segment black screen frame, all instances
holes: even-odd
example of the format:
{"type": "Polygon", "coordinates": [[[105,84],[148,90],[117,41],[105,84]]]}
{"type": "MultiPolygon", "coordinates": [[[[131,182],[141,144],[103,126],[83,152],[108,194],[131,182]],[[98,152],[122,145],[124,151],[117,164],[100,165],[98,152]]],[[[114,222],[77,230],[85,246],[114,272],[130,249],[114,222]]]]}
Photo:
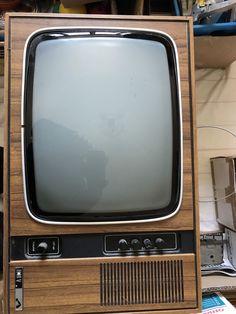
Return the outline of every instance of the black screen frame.
{"type": "Polygon", "coordinates": [[[180,206],[182,194],[182,161],[182,120],[180,93],[180,87],[176,49],[173,41],[166,33],[150,30],[106,28],[78,28],[74,28],[46,29],[40,30],[30,36],[25,47],[25,51],[23,89],[23,100],[22,105],[23,121],[22,125],[23,141],[23,176],[26,207],[31,216],[35,219],[43,223],[73,223],[78,224],[93,223],[118,223],[145,221],[163,219],[172,215],[177,211],[180,206]],[[79,36],[92,38],[104,36],[120,38],[127,38],[158,41],[163,44],[166,50],[168,60],[171,90],[172,107],[173,139],[172,187],[170,203],[163,208],[159,208],[152,210],[112,213],[60,213],[58,214],[46,212],[39,208],[36,197],[34,174],[33,145],[32,126],[32,110],[34,67],[37,47],[42,41],[49,40],[59,40],[66,37],[74,38],[79,36]]]}

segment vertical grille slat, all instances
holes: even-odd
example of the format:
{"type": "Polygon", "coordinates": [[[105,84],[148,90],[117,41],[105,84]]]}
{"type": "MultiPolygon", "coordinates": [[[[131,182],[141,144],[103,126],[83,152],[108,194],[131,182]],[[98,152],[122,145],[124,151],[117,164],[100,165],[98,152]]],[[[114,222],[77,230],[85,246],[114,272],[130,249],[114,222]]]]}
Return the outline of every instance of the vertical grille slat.
{"type": "Polygon", "coordinates": [[[130,274],[130,263],[128,263],[127,266],[127,272],[128,286],[128,304],[131,304],[131,289],[130,274]]]}
{"type": "Polygon", "coordinates": [[[121,281],[120,272],[121,274],[120,269],[120,263],[117,263],[117,273],[118,283],[117,281],[118,287],[118,294],[117,299],[118,297],[118,303],[116,304],[120,305],[121,303],[121,298],[120,285],[121,281]]]}
{"type": "Polygon", "coordinates": [[[158,280],[157,275],[157,264],[155,260],[154,263],[154,276],[153,281],[154,279],[155,293],[155,298],[154,303],[159,303],[158,293],[159,289],[158,291],[159,280],[158,282],[157,278],[158,280]]]}
{"type": "Polygon", "coordinates": [[[109,306],[110,304],[110,291],[111,287],[110,278],[110,272],[109,274],[110,265],[113,265],[111,264],[107,264],[107,293],[108,291],[107,298],[107,302],[109,306]]]}
{"type": "Polygon", "coordinates": [[[158,286],[157,290],[158,294],[158,299],[157,297],[158,301],[156,302],[160,303],[162,302],[161,299],[161,275],[160,276],[161,272],[161,262],[157,262],[159,263],[156,263],[157,273],[157,280],[158,286]]]}
{"type": "Polygon", "coordinates": [[[131,304],[134,304],[135,295],[134,286],[134,264],[135,263],[131,262],[131,270],[130,274],[131,288],[131,304]]]}
{"type": "Polygon", "coordinates": [[[141,262],[141,283],[140,288],[141,292],[141,296],[140,300],[143,305],[144,303],[144,294],[145,296],[144,289],[144,273],[143,266],[143,262],[141,262]]]}
{"type": "Polygon", "coordinates": [[[183,278],[183,262],[181,259],[180,264],[180,272],[181,276],[180,281],[181,287],[180,292],[181,290],[181,302],[184,302],[184,293],[183,278]]]}
{"type": "Polygon", "coordinates": [[[176,269],[177,265],[176,267],[176,261],[174,261],[173,269],[174,275],[174,303],[177,302],[177,277],[176,272],[177,274],[176,269]]]}
{"type": "Polygon", "coordinates": [[[158,302],[163,303],[164,303],[164,278],[163,265],[163,261],[162,261],[157,264],[160,264],[159,270],[160,286],[160,296],[159,300],[161,300],[158,302]]]}
{"type": "Polygon", "coordinates": [[[144,274],[143,282],[144,296],[144,304],[145,304],[149,303],[147,301],[147,273],[146,264],[148,263],[144,262],[143,264],[144,274]]]}
{"type": "Polygon", "coordinates": [[[124,267],[124,271],[123,273],[124,277],[123,281],[124,285],[124,303],[127,304],[127,263],[122,263],[124,267]]]}
{"type": "Polygon", "coordinates": [[[116,262],[114,265],[114,291],[113,298],[114,296],[113,303],[113,304],[117,304],[117,292],[116,294],[117,289],[117,285],[116,272],[116,262]]]}
{"type": "Polygon", "coordinates": [[[107,288],[106,277],[106,264],[104,264],[103,272],[104,280],[103,286],[104,284],[103,288],[104,286],[104,305],[106,305],[106,302],[107,298],[106,297],[107,293],[107,289],[106,286],[107,288]]]}
{"type": "Polygon", "coordinates": [[[177,277],[178,289],[177,293],[178,297],[178,300],[181,300],[181,294],[180,287],[181,289],[180,277],[181,279],[180,274],[180,264],[178,260],[177,262],[177,266],[178,264],[177,269],[177,277]]]}
{"type": "Polygon", "coordinates": [[[100,264],[100,304],[103,304],[104,302],[104,291],[103,286],[104,288],[103,275],[104,271],[103,270],[104,265],[102,264],[100,264]]]}
{"type": "Polygon", "coordinates": [[[183,264],[183,260],[166,261],[130,262],[108,263],[104,263],[100,265],[100,305],[104,306],[146,304],[177,303],[184,302],[184,287],[183,264]]]}
{"type": "Polygon", "coordinates": [[[137,286],[138,290],[138,304],[142,303],[141,302],[141,274],[140,267],[140,263],[137,263],[138,267],[138,274],[137,272],[138,280],[138,288],[137,286]]]}
{"type": "Polygon", "coordinates": [[[167,303],[167,272],[166,265],[166,261],[163,261],[163,278],[164,276],[163,280],[164,296],[164,303],[167,303]]]}
{"type": "Polygon", "coordinates": [[[147,295],[148,295],[147,301],[149,304],[152,303],[151,300],[151,284],[152,284],[150,276],[150,262],[147,262],[147,280],[148,284],[147,293],[148,291],[147,295]]]}
{"type": "Polygon", "coordinates": [[[151,262],[151,275],[150,273],[151,279],[151,302],[153,305],[154,301],[154,292],[155,294],[154,287],[154,273],[153,266],[153,262],[151,262]]]}
{"type": "Polygon", "coordinates": [[[124,272],[123,267],[123,263],[121,263],[121,279],[120,284],[121,298],[121,305],[125,304],[124,303],[124,286],[123,277],[124,279],[123,274],[124,272]]]}
{"type": "Polygon", "coordinates": [[[173,261],[171,261],[170,270],[170,272],[171,282],[172,280],[171,285],[171,303],[175,302],[174,301],[174,287],[175,283],[174,278],[173,263],[173,261]]]}
{"type": "Polygon", "coordinates": [[[167,302],[170,303],[170,279],[171,281],[170,276],[170,268],[169,270],[170,265],[170,261],[167,261],[167,302]]]}

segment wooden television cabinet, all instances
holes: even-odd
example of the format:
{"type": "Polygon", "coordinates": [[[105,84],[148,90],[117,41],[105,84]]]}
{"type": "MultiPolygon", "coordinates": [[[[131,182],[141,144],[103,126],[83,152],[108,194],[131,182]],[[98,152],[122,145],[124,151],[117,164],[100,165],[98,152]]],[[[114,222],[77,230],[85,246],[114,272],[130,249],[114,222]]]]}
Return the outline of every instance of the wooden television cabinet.
{"type": "Polygon", "coordinates": [[[201,297],[199,251],[199,232],[196,150],[194,91],[194,72],[192,20],[184,17],[106,16],[33,14],[11,14],[6,17],[5,58],[5,109],[4,216],[4,313],[103,313],[170,314],[199,313],[201,309],[201,297]],[[179,212],[165,220],[141,223],[88,225],[71,225],[45,224],[33,219],[27,212],[24,199],[22,166],[21,121],[22,80],[24,47],[28,37],[34,32],[45,27],[113,27],[146,29],[163,31],[172,37],[177,47],[179,61],[182,108],[183,144],[183,195],[179,212]],[[178,244],[177,248],[152,254],[148,251],[141,254],[124,254],[118,250],[118,254],[108,254],[104,247],[109,239],[140,238],[160,237],[166,234],[175,234],[178,244]],[[28,250],[41,245],[41,253],[44,249],[45,241],[49,245],[60,247],[60,254],[54,256],[32,256],[28,250]]]}

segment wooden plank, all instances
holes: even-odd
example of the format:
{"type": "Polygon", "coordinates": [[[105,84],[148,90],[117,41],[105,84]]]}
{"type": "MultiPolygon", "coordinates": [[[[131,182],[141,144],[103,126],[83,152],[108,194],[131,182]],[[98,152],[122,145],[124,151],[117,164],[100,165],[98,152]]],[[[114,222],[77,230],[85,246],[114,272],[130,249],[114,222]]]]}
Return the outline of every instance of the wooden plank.
{"type": "Polygon", "coordinates": [[[169,309],[184,309],[189,308],[194,309],[196,306],[196,285],[194,267],[196,257],[192,254],[175,256],[171,255],[163,256],[153,256],[113,258],[112,263],[110,258],[102,258],[71,260],[32,261],[16,262],[11,262],[11,311],[14,312],[14,293],[15,289],[14,282],[15,267],[23,267],[24,277],[24,313],[41,313],[44,311],[48,313],[105,313],[109,312],[119,313],[123,311],[133,312],[147,310],[153,311],[169,309]],[[143,277],[139,284],[141,288],[140,294],[141,298],[139,303],[134,286],[134,282],[138,283],[139,276],[143,277]],[[106,303],[101,302],[105,297],[101,295],[104,283],[106,284],[106,288],[111,290],[107,294],[107,299],[106,303]],[[105,272],[107,282],[101,281],[101,267],[107,264],[105,272]],[[123,277],[115,277],[114,270],[114,264],[116,270],[120,269],[124,270],[123,277]],[[154,261],[156,264],[157,275],[153,277],[153,271],[154,261]],[[113,286],[118,283],[121,295],[123,292],[123,297],[117,294],[117,287],[113,286]],[[180,275],[181,269],[178,268],[183,262],[183,274],[180,275]],[[175,265],[174,271],[171,272],[171,266],[175,265]],[[184,296],[180,293],[184,288],[184,296]],[[158,295],[155,300],[153,293],[158,295]],[[137,273],[131,267],[131,263],[137,273]],[[141,274],[145,271],[145,276],[141,274]],[[155,284],[157,288],[155,291],[155,284]]]}
{"type": "MultiPolygon", "coordinates": [[[[6,34],[4,40],[4,54],[5,52],[4,61],[4,122],[4,173],[4,177],[3,182],[4,186],[3,191],[3,236],[4,243],[3,248],[3,301],[3,312],[8,314],[9,310],[9,301],[8,297],[9,293],[9,240],[9,232],[10,234],[9,225],[10,220],[9,213],[9,179],[9,174],[8,170],[9,164],[9,155],[8,153],[10,149],[9,144],[9,99],[8,95],[10,87],[9,82],[9,77],[10,73],[9,69],[10,65],[9,60],[9,49],[8,51],[9,43],[9,34],[6,34]]],[[[8,29],[10,20],[6,19],[5,24],[6,29],[8,29]]]]}
{"type": "MultiPolygon", "coordinates": [[[[194,178],[195,192],[196,210],[194,214],[196,233],[196,239],[195,237],[196,245],[196,251],[200,253],[200,227],[199,204],[199,193],[198,189],[199,185],[198,172],[198,162],[197,164],[198,156],[197,134],[197,130],[196,126],[197,124],[196,120],[197,116],[196,111],[196,96],[195,91],[196,93],[195,82],[195,74],[194,51],[194,42],[193,25],[192,20],[189,24],[189,29],[190,37],[189,35],[190,55],[191,55],[190,60],[190,64],[189,77],[191,86],[192,98],[191,96],[192,106],[192,117],[194,126],[192,130],[194,139],[193,144],[194,163],[193,168],[194,166],[194,178]]],[[[197,275],[198,273],[197,280],[197,297],[200,310],[202,307],[201,299],[202,300],[201,277],[201,259],[200,254],[197,254],[196,258],[197,260],[196,267],[197,275]]]]}

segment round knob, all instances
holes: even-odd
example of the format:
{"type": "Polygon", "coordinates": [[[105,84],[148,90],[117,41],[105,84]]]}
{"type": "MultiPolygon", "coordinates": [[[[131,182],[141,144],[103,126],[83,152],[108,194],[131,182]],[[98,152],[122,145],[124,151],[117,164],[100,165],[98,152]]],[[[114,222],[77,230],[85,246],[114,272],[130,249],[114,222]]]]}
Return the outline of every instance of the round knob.
{"type": "Polygon", "coordinates": [[[165,243],[165,241],[161,238],[156,238],[155,242],[155,246],[158,248],[163,248],[163,247],[165,243]]]}
{"type": "Polygon", "coordinates": [[[123,250],[128,250],[129,249],[129,245],[127,241],[128,240],[122,239],[120,239],[118,244],[120,249],[123,250]]]}
{"type": "Polygon", "coordinates": [[[143,243],[146,249],[153,249],[154,247],[153,242],[148,238],[147,238],[143,240],[143,243]]]}
{"type": "Polygon", "coordinates": [[[40,242],[37,247],[37,251],[40,253],[45,253],[46,252],[48,248],[48,244],[45,242],[40,242]]]}
{"type": "Polygon", "coordinates": [[[142,244],[139,239],[132,239],[131,242],[131,246],[133,249],[134,250],[140,250],[142,248],[142,244]]]}

